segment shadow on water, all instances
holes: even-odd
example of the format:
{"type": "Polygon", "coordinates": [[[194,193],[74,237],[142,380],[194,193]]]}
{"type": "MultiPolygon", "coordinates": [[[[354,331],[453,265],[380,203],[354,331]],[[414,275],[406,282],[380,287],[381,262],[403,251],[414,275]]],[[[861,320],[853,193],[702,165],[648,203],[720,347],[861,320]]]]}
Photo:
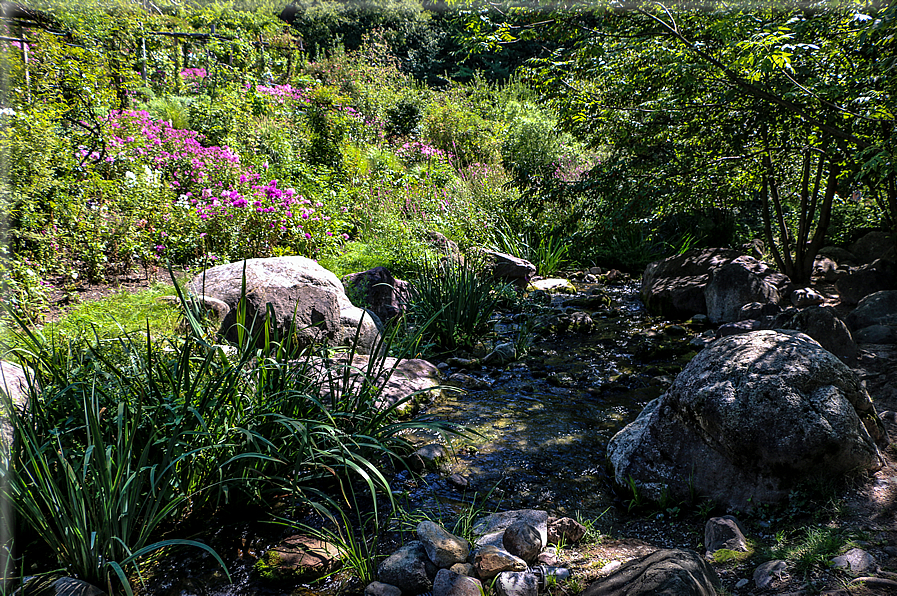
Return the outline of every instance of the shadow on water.
{"type": "Polygon", "coordinates": [[[428,408],[426,415],[463,424],[477,435],[455,438],[449,443],[453,457],[447,467],[449,474],[461,474],[470,484],[462,491],[445,476],[431,475],[425,485],[400,474],[396,486],[416,509],[434,508],[472,494],[491,494],[486,509],[542,508],[554,514],[596,517],[614,502],[614,492],[606,467],[605,448],[613,435],[634,419],[648,402],[661,394],[669,380],[662,373],[675,373],[681,366],[682,349],[672,350],[664,361],[651,357],[643,364],[645,339],[658,334],[663,322],[649,315],[639,299],[635,283],[607,288],[611,305],[591,313],[595,325],[589,334],[564,333],[543,337],[533,344],[528,358],[502,369],[464,371],[492,383],[489,389],[453,394],[428,408]]]}

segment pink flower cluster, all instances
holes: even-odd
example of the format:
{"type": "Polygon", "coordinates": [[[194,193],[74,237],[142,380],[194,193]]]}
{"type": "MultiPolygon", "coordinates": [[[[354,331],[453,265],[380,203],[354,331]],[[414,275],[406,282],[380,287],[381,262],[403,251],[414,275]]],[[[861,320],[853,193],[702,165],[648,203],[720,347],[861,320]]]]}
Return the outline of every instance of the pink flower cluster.
{"type": "MultiPolygon", "coordinates": [[[[111,164],[121,164],[139,161],[152,167],[161,173],[172,189],[189,190],[193,187],[233,179],[240,169],[240,156],[228,147],[211,146],[207,148],[201,144],[202,135],[194,131],[174,128],[164,121],[153,119],[146,111],[112,111],[109,116],[109,125],[112,130],[112,137],[108,140],[105,161],[111,164]]],[[[100,156],[95,153],[89,156],[97,160],[100,156]]],[[[82,158],[86,155],[86,149],[81,149],[82,158]]]]}
{"type": "Polygon", "coordinates": [[[417,141],[413,141],[404,143],[395,153],[400,157],[414,160],[421,159],[444,158],[448,160],[452,159],[453,155],[430,145],[417,141]]]}
{"type": "MultiPolygon", "coordinates": [[[[287,84],[281,85],[267,86],[259,85],[255,88],[258,93],[268,96],[271,100],[282,105],[288,101],[308,103],[307,90],[297,89],[287,84]]],[[[250,88],[249,83],[245,87],[250,88]]]]}
{"type": "Polygon", "coordinates": [[[181,76],[187,81],[192,81],[196,79],[205,79],[208,75],[206,69],[202,68],[186,68],[181,71],[181,76]]]}

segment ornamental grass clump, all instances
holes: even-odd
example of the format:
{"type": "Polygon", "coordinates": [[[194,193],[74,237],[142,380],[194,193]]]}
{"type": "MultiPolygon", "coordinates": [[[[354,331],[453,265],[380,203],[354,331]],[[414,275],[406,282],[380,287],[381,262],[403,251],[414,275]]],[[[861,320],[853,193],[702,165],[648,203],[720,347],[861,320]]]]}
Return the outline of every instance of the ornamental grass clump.
{"type": "Polygon", "coordinates": [[[423,329],[423,337],[431,342],[439,349],[446,351],[473,347],[490,329],[489,322],[503,296],[502,288],[508,284],[497,283],[485,272],[482,266],[467,259],[462,260],[445,259],[438,263],[424,266],[412,284],[411,298],[408,308],[412,325],[421,325],[428,323],[423,329]]]}

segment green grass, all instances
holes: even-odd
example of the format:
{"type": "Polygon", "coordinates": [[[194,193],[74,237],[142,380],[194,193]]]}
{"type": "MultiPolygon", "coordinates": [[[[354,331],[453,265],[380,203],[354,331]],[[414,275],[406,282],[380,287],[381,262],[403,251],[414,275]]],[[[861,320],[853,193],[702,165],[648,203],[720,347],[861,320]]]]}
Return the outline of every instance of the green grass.
{"type": "MultiPolygon", "coordinates": [[[[64,340],[76,340],[95,337],[106,338],[118,337],[127,333],[146,332],[148,324],[150,333],[154,337],[170,336],[174,333],[181,319],[180,308],[157,301],[159,296],[172,296],[176,294],[174,285],[156,282],[147,290],[134,293],[123,291],[102,299],[78,304],[57,321],[45,324],[39,329],[45,337],[54,337],[64,340]]],[[[15,324],[4,326],[0,332],[0,342],[14,347],[20,345],[20,341],[16,338],[15,324]]]]}
{"type": "Polygon", "coordinates": [[[783,559],[790,562],[797,573],[808,575],[813,569],[826,567],[831,559],[836,556],[851,539],[839,528],[826,526],[804,528],[799,535],[787,539],[782,535],[777,535],[778,541],[769,551],[770,558],[783,559]]]}

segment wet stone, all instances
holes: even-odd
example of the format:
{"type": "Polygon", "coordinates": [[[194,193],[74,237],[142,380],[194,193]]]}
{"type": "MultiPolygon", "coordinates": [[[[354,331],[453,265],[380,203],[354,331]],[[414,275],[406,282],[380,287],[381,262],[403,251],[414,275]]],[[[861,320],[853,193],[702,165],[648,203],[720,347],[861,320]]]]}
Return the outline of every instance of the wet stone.
{"type": "Polygon", "coordinates": [[[433,587],[432,596],[481,596],[483,592],[482,582],[466,574],[460,574],[448,569],[441,569],[436,576],[433,587]]]}
{"type": "Polygon", "coordinates": [[[544,545],[538,530],[530,524],[523,521],[518,521],[513,523],[505,529],[502,540],[503,545],[508,552],[521,558],[529,564],[533,563],[544,545]]]}
{"type": "Polygon", "coordinates": [[[425,549],[429,558],[437,567],[446,568],[465,561],[469,554],[469,545],[466,541],[453,535],[437,524],[431,521],[422,521],[417,527],[417,534],[425,549]]]}
{"type": "Polygon", "coordinates": [[[538,581],[535,575],[529,572],[524,571],[522,572],[504,572],[499,575],[495,584],[495,592],[500,596],[538,596],[538,581]]]}
{"type": "Polygon", "coordinates": [[[364,596],[401,596],[402,592],[398,587],[376,581],[374,581],[367,585],[364,592],[364,596]]]}

